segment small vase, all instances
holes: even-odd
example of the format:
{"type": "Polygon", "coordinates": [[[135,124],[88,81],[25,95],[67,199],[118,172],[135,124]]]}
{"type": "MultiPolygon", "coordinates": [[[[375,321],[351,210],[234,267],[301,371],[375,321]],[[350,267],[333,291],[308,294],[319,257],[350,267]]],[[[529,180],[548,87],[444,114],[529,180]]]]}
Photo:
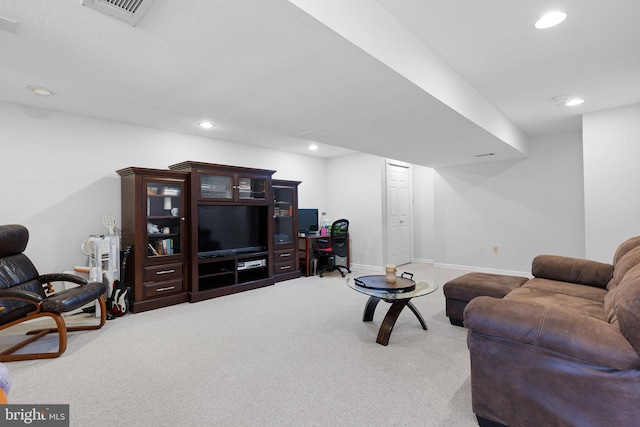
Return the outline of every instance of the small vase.
{"type": "Polygon", "coordinates": [[[386,265],[386,270],[385,281],[388,283],[396,283],[396,266],[394,265],[386,265]]]}

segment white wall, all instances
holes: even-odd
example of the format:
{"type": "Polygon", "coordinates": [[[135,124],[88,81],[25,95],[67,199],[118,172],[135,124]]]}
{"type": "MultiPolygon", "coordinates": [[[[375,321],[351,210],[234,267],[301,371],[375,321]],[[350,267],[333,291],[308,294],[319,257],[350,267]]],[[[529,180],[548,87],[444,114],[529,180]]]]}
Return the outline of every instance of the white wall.
{"type": "Polygon", "coordinates": [[[542,253],[552,253],[580,257],[584,257],[584,209],[581,135],[577,133],[565,133],[531,139],[529,158],[517,161],[498,161],[435,170],[435,261],[440,264],[479,269],[494,269],[529,273],[532,257],[542,253]],[[494,245],[498,246],[498,254],[492,251],[494,245]]]}
{"type": "MultiPolygon", "coordinates": [[[[0,174],[3,194],[0,224],[21,223],[29,227],[31,238],[27,252],[41,272],[61,271],[86,262],[78,247],[87,235],[105,233],[100,220],[105,213],[114,213],[120,220],[120,179],[114,170],[129,166],[164,168],[171,164],[189,160],[277,170],[275,178],[300,180],[300,206],[325,210],[329,220],[345,217],[351,219],[352,259],[353,264],[382,267],[384,263],[383,220],[384,158],[361,153],[327,160],[201,137],[4,103],[0,103],[2,122],[1,144],[5,157],[0,174]]],[[[581,133],[566,133],[531,139],[530,158],[519,161],[501,161],[435,170],[413,165],[414,212],[413,259],[451,266],[529,272],[532,258],[540,252],[585,257],[585,227],[589,242],[586,256],[609,262],[613,251],[622,239],[639,233],[640,201],[631,197],[619,198],[620,194],[634,195],[639,172],[631,163],[640,150],[638,146],[640,105],[591,114],[585,117],[585,161],[583,170],[581,133]],[[499,254],[491,253],[492,245],[499,245],[499,254]]]]}
{"type": "Polygon", "coordinates": [[[414,260],[421,262],[433,263],[435,259],[434,212],[434,170],[431,168],[413,165],[412,167],[413,207],[412,219],[413,223],[413,256],[414,260]]]}
{"type": "Polygon", "coordinates": [[[3,157],[0,179],[3,197],[0,212],[0,224],[23,223],[30,231],[30,241],[26,252],[41,273],[63,271],[85,263],[85,258],[79,249],[82,241],[90,234],[104,234],[107,230],[102,224],[102,216],[107,213],[115,214],[120,224],[120,178],[114,171],[129,166],[165,169],[171,164],[189,160],[277,170],[275,178],[304,181],[300,187],[300,204],[304,206],[326,206],[325,175],[326,161],[322,159],[184,134],[0,102],[0,116],[2,120],[1,144],[3,157]]]}
{"type": "Polygon", "coordinates": [[[342,218],[347,218],[350,222],[351,263],[383,268],[382,191],[384,171],[384,159],[380,157],[362,153],[357,153],[327,160],[326,181],[327,201],[326,210],[323,206],[319,209],[327,212],[327,218],[331,221],[342,218]]]}
{"type": "Polygon", "coordinates": [[[637,162],[640,157],[640,103],[629,106],[583,115],[584,151],[586,246],[586,257],[604,262],[611,262],[615,250],[620,243],[630,237],[640,235],[640,200],[638,186],[640,182],[640,169],[637,162]]]}

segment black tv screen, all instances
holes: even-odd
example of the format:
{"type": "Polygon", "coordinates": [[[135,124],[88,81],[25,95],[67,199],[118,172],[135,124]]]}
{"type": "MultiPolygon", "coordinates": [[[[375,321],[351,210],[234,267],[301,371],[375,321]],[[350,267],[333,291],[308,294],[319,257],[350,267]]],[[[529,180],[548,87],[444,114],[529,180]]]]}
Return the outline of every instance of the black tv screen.
{"type": "Polygon", "coordinates": [[[223,256],[263,251],[267,250],[267,206],[206,205],[198,205],[198,257],[223,256]]]}
{"type": "Polygon", "coordinates": [[[318,223],[318,209],[307,209],[303,208],[298,210],[298,232],[301,233],[316,232],[319,230],[318,223]]]}

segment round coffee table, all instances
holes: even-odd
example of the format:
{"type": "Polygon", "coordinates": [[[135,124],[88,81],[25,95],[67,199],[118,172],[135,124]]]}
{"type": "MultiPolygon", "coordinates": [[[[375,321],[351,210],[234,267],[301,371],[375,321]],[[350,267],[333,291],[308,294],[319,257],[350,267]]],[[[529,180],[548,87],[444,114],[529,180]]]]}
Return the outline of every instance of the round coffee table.
{"type": "Polygon", "coordinates": [[[410,299],[430,294],[438,288],[437,282],[430,280],[413,280],[413,276],[409,273],[405,273],[396,279],[396,284],[387,284],[384,275],[361,276],[353,280],[347,279],[348,286],[357,291],[369,296],[363,315],[363,322],[372,321],[376,307],[381,300],[391,304],[380,327],[376,342],[382,345],[387,346],[393,328],[403,308],[407,305],[417,318],[424,330],[428,329],[426,323],[417,308],[411,303],[410,299]]]}

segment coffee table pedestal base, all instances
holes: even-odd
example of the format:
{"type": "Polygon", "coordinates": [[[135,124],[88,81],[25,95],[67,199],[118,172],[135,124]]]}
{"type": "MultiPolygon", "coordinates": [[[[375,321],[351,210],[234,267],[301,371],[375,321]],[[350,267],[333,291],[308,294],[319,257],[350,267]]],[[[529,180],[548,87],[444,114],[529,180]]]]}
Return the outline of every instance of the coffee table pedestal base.
{"type": "MultiPolygon", "coordinates": [[[[408,306],[417,318],[424,330],[428,330],[426,323],[417,308],[410,302],[410,298],[406,299],[403,299],[391,301],[385,301],[390,303],[391,305],[384,318],[379,331],[376,342],[384,346],[388,345],[389,339],[394,326],[400,314],[406,305],[408,306]]],[[[363,322],[372,321],[377,304],[382,300],[381,298],[370,296],[366,304],[363,315],[363,322]]]]}

